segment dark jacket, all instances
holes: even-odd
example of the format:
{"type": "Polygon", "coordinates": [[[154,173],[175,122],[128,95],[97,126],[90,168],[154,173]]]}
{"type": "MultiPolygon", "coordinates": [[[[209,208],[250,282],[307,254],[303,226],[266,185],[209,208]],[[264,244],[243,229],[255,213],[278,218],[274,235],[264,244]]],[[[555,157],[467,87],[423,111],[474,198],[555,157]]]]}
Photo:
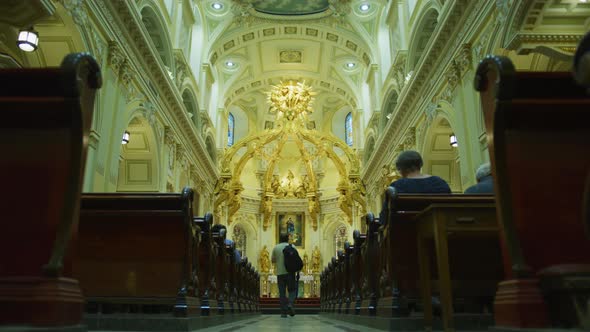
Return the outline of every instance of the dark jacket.
{"type": "MultiPolygon", "coordinates": [[[[425,194],[451,194],[451,189],[445,180],[437,176],[432,176],[424,178],[402,178],[397,180],[390,184],[390,186],[394,187],[398,193],[425,194]]],[[[380,213],[380,222],[383,223],[388,212],[388,203],[386,198],[383,203],[381,212],[380,213]]]]}
{"type": "Polygon", "coordinates": [[[493,194],[494,192],[494,184],[493,179],[491,175],[481,178],[478,183],[466,189],[464,193],[467,194],[493,194]]]}

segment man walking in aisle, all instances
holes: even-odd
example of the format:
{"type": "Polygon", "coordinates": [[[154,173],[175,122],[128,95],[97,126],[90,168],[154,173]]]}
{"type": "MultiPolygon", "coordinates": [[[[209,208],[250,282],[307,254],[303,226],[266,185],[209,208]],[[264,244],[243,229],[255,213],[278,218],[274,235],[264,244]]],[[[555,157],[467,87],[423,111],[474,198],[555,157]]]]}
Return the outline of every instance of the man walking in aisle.
{"type": "Polygon", "coordinates": [[[289,237],[288,233],[281,233],[279,236],[279,243],[273,248],[271,260],[275,263],[281,310],[281,317],[286,318],[288,312],[291,317],[295,315],[293,307],[295,301],[297,289],[297,284],[295,278],[295,272],[289,272],[285,266],[285,260],[284,249],[289,246],[289,237]],[[286,292],[288,289],[289,297],[287,298],[286,292]]]}

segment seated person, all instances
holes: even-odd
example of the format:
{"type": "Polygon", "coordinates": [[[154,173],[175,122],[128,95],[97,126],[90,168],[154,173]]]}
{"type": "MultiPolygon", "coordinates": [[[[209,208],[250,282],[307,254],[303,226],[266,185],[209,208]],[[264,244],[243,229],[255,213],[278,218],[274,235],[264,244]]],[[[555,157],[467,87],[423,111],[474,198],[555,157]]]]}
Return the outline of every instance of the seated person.
{"type": "MultiPolygon", "coordinates": [[[[435,194],[450,194],[451,190],[447,182],[440,177],[421,173],[421,169],[423,165],[423,161],[421,155],[415,151],[410,150],[400,153],[395,164],[397,170],[403,178],[397,180],[389,185],[394,187],[398,193],[435,194]]],[[[440,315],[441,311],[440,300],[434,295],[431,300],[434,315],[440,315]]],[[[385,199],[380,215],[380,222],[384,224],[385,217],[388,213],[387,199],[385,199]]]]}
{"type": "Polygon", "coordinates": [[[490,163],[484,163],[477,168],[476,175],[477,184],[474,185],[466,189],[464,193],[467,194],[494,194],[494,184],[493,179],[491,173],[491,167],[490,163]]]}
{"type": "MultiPolygon", "coordinates": [[[[396,168],[402,177],[389,185],[394,187],[398,193],[429,193],[450,194],[451,190],[448,184],[441,177],[421,173],[421,169],[423,165],[423,161],[421,155],[415,151],[409,150],[401,153],[396,160],[396,168]]],[[[387,199],[385,199],[380,215],[380,220],[382,224],[388,212],[387,207],[387,199]]]]}
{"type": "MultiPolygon", "coordinates": [[[[234,242],[233,240],[227,238],[227,229],[225,225],[220,224],[216,224],[211,227],[212,232],[220,232],[223,228],[223,233],[224,243],[226,246],[230,246],[235,243],[234,242]]],[[[238,264],[239,263],[241,262],[241,255],[238,249],[234,247],[234,263],[238,264]]]]}
{"type": "Polygon", "coordinates": [[[389,185],[394,187],[398,193],[451,193],[451,190],[448,184],[441,177],[421,173],[421,169],[423,165],[423,160],[419,153],[415,151],[409,150],[401,153],[396,160],[396,168],[402,177],[389,185]]]}

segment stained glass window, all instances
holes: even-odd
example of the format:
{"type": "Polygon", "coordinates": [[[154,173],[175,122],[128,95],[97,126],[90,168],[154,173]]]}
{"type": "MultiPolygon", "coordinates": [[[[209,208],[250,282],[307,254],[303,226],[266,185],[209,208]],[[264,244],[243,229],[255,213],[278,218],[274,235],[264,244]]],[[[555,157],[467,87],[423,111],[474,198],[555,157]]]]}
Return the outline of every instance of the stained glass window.
{"type": "Polygon", "coordinates": [[[227,146],[230,147],[234,144],[234,130],[235,126],[234,117],[232,113],[229,113],[228,122],[228,142],[227,146]]]}
{"type": "Polygon", "coordinates": [[[350,112],[346,115],[345,122],[345,130],[346,144],[350,146],[354,145],[353,144],[352,127],[352,113],[350,112]]]}

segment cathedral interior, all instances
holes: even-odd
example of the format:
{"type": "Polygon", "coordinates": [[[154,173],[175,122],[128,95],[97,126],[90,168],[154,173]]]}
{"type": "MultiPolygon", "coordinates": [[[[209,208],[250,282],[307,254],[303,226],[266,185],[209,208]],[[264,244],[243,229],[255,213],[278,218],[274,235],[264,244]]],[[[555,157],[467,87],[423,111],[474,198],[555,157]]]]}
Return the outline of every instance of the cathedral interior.
{"type": "MultiPolygon", "coordinates": [[[[301,301],[317,299],[319,316],[300,317],[299,325],[335,331],[407,330],[414,328],[371,323],[372,316],[384,316],[379,310],[358,313],[362,318],[338,319],[328,314],[344,314],[345,302],[332,303],[339,293],[327,292],[330,283],[339,283],[349,267],[338,264],[351,253],[361,237],[374,231],[369,213],[380,215],[388,186],[403,175],[395,168],[396,158],[405,150],[419,151],[424,161],[422,172],[443,178],[456,195],[477,183],[476,169],[490,160],[490,134],[479,91],[474,88],[480,62],[489,54],[509,58],[516,72],[572,72],[576,48],[590,28],[590,2],[583,0],[15,0],[0,1],[0,69],[59,67],[69,53],[87,52],[99,66],[102,82],[94,97],[81,185],[83,219],[86,199],[123,193],[127,195],[184,193],[190,188],[192,216],[222,226],[242,260],[247,259],[251,278],[255,289],[253,299],[278,298],[276,268],[270,258],[281,232],[288,232],[303,261],[298,292],[301,301]],[[23,33],[30,34],[24,44],[19,41],[23,33]]],[[[586,265],[579,292],[578,323],[557,327],[583,330],[590,329],[590,268],[586,265]]],[[[396,297],[388,285],[392,266],[375,262],[377,282],[361,286],[376,289],[381,298],[396,297]]],[[[259,331],[288,329],[265,315],[261,322],[245,320],[259,331]]],[[[492,322],[463,329],[493,330],[493,290],[482,310],[492,322]]],[[[141,272],[130,272],[125,276],[127,290],[141,288],[141,272]]],[[[77,243],[89,243],[80,252],[92,251],[98,238],[84,235],[81,222],[77,243]]],[[[225,319],[228,328],[200,326],[215,331],[247,330],[244,324],[225,319]]],[[[543,322],[513,325],[514,330],[556,327],[543,322]]],[[[108,327],[86,323],[89,330],[127,330],[120,326],[108,327]]],[[[139,236],[136,246],[165,247],[167,242],[150,244],[139,236]]],[[[559,154],[560,148],[549,142],[542,154],[559,154]]],[[[113,229],[125,243],[124,234],[134,234],[134,229],[113,229]]],[[[455,330],[446,319],[433,329],[455,330]]],[[[394,239],[381,234],[377,242],[395,244],[394,239]]],[[[4,298],[0,281],[0,309],[10,305],[4,298]]],[[[441,292],[442,306],[469,307],[446,301],[441,292]]],[[[417,304],[409,317],[428,311],[417,304]]],[[[0,264],[0,280],[10,274],[0,264]]],[[[590,263],[587,251],[578,262],[590,263]]],[[[376,249],[376,262],[386,257],[376,249]]],[[[78,278],[82,293],[86,293],[82,277],[78,278]]],[[[501,245],[496,253],[512,251],[501,245]]],[[[590,169],[587,157],[579,163],[590,169]]],[[[2,160],[13,158],[4,150],[2,160]]],[[[455,319],[456,329],[461,329],[459,317],[455,319]]],[[[67,252],[76,254],[76,243],[67,252]]],[[[19,180],[4,182],[18,186],[19,180]]],[[[7,244],[1,251],[12,252],[7,244]]],[[[432,289],[438,295],[439,283],[432,289]]]]}

